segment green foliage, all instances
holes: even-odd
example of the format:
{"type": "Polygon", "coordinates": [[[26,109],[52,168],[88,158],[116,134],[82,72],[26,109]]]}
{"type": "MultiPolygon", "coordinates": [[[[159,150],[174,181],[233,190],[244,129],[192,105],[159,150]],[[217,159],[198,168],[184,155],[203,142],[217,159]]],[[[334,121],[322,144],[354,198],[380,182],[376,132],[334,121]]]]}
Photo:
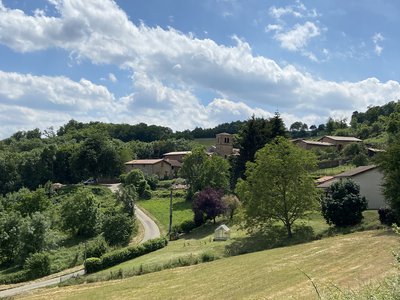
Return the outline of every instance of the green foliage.
{"type": "Polygon", "coordinates": [[[360,223],[363,217],[362,212],[367,209],[367,200],[363,197],[360,196],[360,190],[358,185],[348,178],[347,180],[341,180],[332,184],[327,191],[328,195],[322,200],[321,206],[323,215],[328,224],[333,224],[339,227],[354,225],[360,223]]]}
{"type": "Polygon", "coordinates": [[[392,209],[388,208],[380,208],[378,211],[380,223],[383,224],[390,226],[398,222],[398,218],[394,211],[392,209]]]}
{"type": "Polygon", "coordinates": [[[125,213],[132,217],[134,216],[134,208],[135,202],[138,198],[138,193],[137,195],[136,189],[134,185],[122,185],[124,186],[120,186],[119,190],[116,193],[116,197],[118,202],[122,203],[123,209],[125,213]]]}
{"type": "Polygon", "coordinates": [[[166,246],[169,242],[164,238],[160,238],[156,239],[150,240],[138,246],[132,246],[107,253],[100,258],[90,259],[85,260],[85,267],[86,273],[92,273],[115,265],[123,262],[143,255],[157,250],[162,248],[166,246]]]}
{"type": "Polygon", "coordinates": [[[108,248],[107,242],[106,242],[105,238],[101,235],[100,235],[88,243],[87,242],[86,251],[86,257],[90,258],[93,257],[100,257],[107,252],[108,248]]]}
{"type": "Polygon", "coordinates": [[[229,186],[229,165],[227,161],[221,157],[215,155],[208,157],[204,150],[200,147],[192,150],[192,153],[184,157],[183,164],[179,175],[184,178],[189,186],[188,194],[188,198],[190,201],[195,193],[207,187],[207,186],[218,189],[227,190],[229,186]]]}
{"type": "Polygon", "coordinates": [[[112,246],[117,245],[125,245],[129,244],[133,231],[134,227],[133,226],[133,218],[127,214],[114,209],[107,212],[104,216],[103,224],[102,229],[104,237],[107,243],[112,246]]]}
{"type": "Polygon", "coordinates": [[[222,201],[225,202],[226,208],[227,206],[227,211],[226,211],[231,220],[237,210],[241,205],[241,203],[237,197],[236,195],[230,194],[231,195],[226,195],[222,197],[222,201]]]}
{"type": "Polygon", "coordinates": [[[46,210],[50,205],[50,200],[46,194],[45,188],[39,188],[32,192],[25,188],[20,189],[15,195],[16,199],[16,209],[20,211],[23,216],[30,215],[36,212],[42,212],[46,210]]]}
{"type": "Polygon", "coordinates": [[[0,213],[0,264],[5,263],[11,262],[15,260],[20,250],[20,235],[22,223],[22,218],[19,212],[11,211],[7,212],[0,213]]]}
{"type": "Polygon", "coordinates": [[[96,199],[92,192],[86,189],[78,190],[74,196],[68,198],[62,205],[60,216],[61,214],[62,228],[76,235],[88,237],[94,236],[98,232],[99,224],[99,204],[96,199]]]}
{"type": "Polygon", "coordinates": [[[239,134],[238,143],[240,147],[240,154],[235,163],[233,175],[233,186],[235,185],[238,178],[243,178],[247,162],[253,162],[255,157],[255,153],[277,136],[285,136],[286,134],[285,127],[283,121],[277,113],[274,117],[267,120],[263,118],[255,118],[254,116],[243,125],[239,134]]]}
{"type": "Polygon", "coordinates": [[[50,226],[48,219],[42,214],[37,212],[26,218],[22,224],[20,234],[20,249],[18,257],[20,261],[23,261],[31,254],[43,251],[47,249],[50,226]]]}
{"type": "Polygon", "coordinates": [[[36,278],[45,276],[49,274],[50,274],[51,262],[48,254],[43,252],[39,252],[41,253],[36,253],[31,256],[26,260],[24,265],[24,269],[28,271],[30,278],[36,278]]]}
{"type": "Polygon", "coordinates": [[[124,177],[124,181],[123,182],[124,186],[128,186],[129,185],[134,186],[139,196],[139,198],[144,199],[150,199],[152,194],[151,195],[151,190],[150,186],[147,182],[144,174],[141,170],[137,169],[133,169],[124,177]]]}
{"type": "Polygon", "coordinates": [[[245,214],[246,226],[250,229],[261,228],[276,221],[281,221],[285,226],[287,231],[288,237],[292,237],[292,226],[295,221],[303,216],[306,211],[311,210],[316,206],[317,193],[314,182],[309,172],[316,166],[316,159],[313,153],[302,149],[294,145],[289,141],[283,138],[276,138],[272,143],[268,144],[263,148],[257,152],[255,163],[247,163],[246,180],[240,180],[237,185],[236,191],[243,204],[245,214]]]}

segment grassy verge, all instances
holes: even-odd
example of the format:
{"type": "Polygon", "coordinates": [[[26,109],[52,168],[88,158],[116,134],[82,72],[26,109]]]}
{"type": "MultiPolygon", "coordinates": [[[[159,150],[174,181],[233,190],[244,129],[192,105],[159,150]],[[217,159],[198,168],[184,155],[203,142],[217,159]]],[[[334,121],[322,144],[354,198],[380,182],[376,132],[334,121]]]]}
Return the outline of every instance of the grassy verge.
{"type": "Polygon", "coordinates": [[[26,296],[30,299],[45,299],[49,298],[64,299],[106,299],[114,297],[121,299],[130,299],[134,295],[135,299],[241,299],[245,298],[258,299],[262,298],[283,299],[293,298],[300,299],[309,299],[318,298],[313,283],[322,294],[329,293],[331,287],[346,288],[357,290],[366,282],[373,282],[396,272],[391,251],[398,246],[398,237],[385,231],[366,231],[343,235],[290,247],[284,247],[223,259],[208,263],[182,268],[178,268],[130,278],[119,281],[115,281],[60,288],[53,288],[26,296]]]}
{"type": "MultiPolygon", "coordinates": [[[[160,190],[154,191],[152,199],[148,200],[141,200],[136,203],[146,211],[158,221],[162,228],[161,228],[165,233],[168,229],[169,225],[170,196],[170,190],[160,190]]],[[[184,191],[177,190],[173,192],[173,225],[177,225],[187,220],[193,220],[193,213],[191,207],[191,202],[185,201],[184,196],[184,191]]]]}

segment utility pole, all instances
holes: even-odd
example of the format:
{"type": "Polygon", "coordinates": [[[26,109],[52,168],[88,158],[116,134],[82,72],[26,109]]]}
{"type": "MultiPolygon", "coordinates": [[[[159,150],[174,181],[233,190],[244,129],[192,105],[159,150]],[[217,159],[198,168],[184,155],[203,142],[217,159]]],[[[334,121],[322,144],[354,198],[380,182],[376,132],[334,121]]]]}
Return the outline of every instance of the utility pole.
{"type": "Polygon", "coordinates": [[[172,198],[173,186],[171,186],[170,193],[170,208],[169,225],[169,237],[171,241],[172,229],[172,198]]]}

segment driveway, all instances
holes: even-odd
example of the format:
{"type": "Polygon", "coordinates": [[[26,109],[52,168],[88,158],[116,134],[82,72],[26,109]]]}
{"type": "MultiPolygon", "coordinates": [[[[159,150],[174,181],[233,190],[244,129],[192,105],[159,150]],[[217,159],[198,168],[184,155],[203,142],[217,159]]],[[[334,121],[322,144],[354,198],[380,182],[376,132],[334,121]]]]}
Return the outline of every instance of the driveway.
{"type": "MultiPolygon", "coordinates": [[[[42,281],[32,282],[25,285],[13,288],[6,290],[0,291],[0,298],[6,297],[10,297],[21,293],[48,286],[57,284],[70,278],[84,275],[84,269],[78,271],[51,279],[42,281]]],[[[144,237],[140,243],[143,243],[148,240],[160,237],[160,231],[156,223],[141,210],[135,205],[135,214],[138,220],[143,224],[144,230],[144,237]]],[[[115,193],[119,188],[120,184],[110,184],[105,186],[115,193]]]]}

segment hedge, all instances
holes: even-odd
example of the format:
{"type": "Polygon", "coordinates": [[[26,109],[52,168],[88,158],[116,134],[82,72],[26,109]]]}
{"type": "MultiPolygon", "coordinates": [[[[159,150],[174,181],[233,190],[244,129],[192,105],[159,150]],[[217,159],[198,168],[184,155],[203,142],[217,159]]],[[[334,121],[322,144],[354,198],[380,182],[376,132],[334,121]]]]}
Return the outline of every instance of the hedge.
{"type": "Polygon", "coordinates": [[[89,258],[85,260],[85,270],[87,274],[96,272],[113,266],[118,264],[157,250],[162,248],[166,246],[168,242],[166,238],[159,238],[150,240],[138,246],[131,246],[121,249],[116,250],[105,254],[98,258],[89,258]]]}

